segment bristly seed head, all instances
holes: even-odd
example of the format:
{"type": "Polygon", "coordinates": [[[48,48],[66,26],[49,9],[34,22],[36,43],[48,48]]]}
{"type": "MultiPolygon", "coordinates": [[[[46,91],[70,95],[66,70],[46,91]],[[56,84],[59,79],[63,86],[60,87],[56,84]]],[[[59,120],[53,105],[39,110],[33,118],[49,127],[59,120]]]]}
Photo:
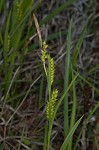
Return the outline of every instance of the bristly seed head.
{"type": "Polygon", "coordinates": [[[21,2],[20,4],[17,0],[16,4],[17,8],[17,23],[19,23],[22,17],[22,11],[21,2]]]}
{"type": "Polygon", "coordinates": [[[50,62],[49,60],[50,66],[50,72],[51,84],[51,86],[54,80],[55,67],[54,63],[54,59],[50,57],[49,58],[50,62]]]}
{"type": "Polygon", "coordinates": [[[51,99],[47,102],[46,111],[46,116],[48,120],[51,120],[53,116],[54,112],[54,110],[57,98],[58,94],[58,90],[56,89],[57,90],[53,90],[51,97],[51,99]]]}
{"type": "Polygon", "coordinates": [[[45,59],[47,59],[47,54],[46,50],[48,47],[48,46],[45,41],[42,43],[41,55],[41,59],[43,63],[45,63],[45,59]]]}

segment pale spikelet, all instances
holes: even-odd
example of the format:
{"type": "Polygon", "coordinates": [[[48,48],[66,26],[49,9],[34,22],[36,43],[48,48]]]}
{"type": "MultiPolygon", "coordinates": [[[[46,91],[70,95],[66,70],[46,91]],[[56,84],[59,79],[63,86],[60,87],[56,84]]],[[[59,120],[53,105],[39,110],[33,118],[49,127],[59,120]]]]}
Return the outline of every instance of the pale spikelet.
{"type": "Polygon", "coordinates": [[[45,50],[49,47],[48,46],[45,41],[42,43],[42,49],[45,50]]]}
{"type": "Polygon", "coordinates": [[[41,58],[42,62],[45,63],[45,59],[47,59],[47,54],[46,50],[48,47],[48,46],[45,41],[42,43],[41,58]]]}
{"type": "Polygon", "coordinates": [[[45,50],[41,50],[41,59],[44,64],[45,62],[46,57],[47,59],[47,54],[45,50]]]}
{"type": "Polygon", "coordinates": [[[34,13],[33,16],[34,21],[37,31],[37,32],[39,39],[41,48],[43,44],[42,41],[41,33],[38,21],[34,13]]]}
{"type": "Polygon", "coordinates": [[[21,2],[20,4],[17,0],[16,4],[17,8],[17,23],[19,23],[22,17],[22,13],[21,2]]]}
{"type": "Polygon", "coordinates": [[[49,63],[50,67],[50,74],[51,84],[51,86],[54,80],[55,67],[54,64],[54,59],[49,56],[49,61],[50,65],[49,63]]]}
{"type": "Polygon", "coordinates": [[[51,97],[51,99],[47,102],[46,111],[46,116],[48,120],[52,119],[54,112],[54,110],[57,98],[58,94],[58,90],[56,89],[57,90],[53,90],[51,97]]]}
{"type": "MultiPolygon", "coordinates": [[[[48,60],[48,64],[50,69],[51,70],[45,69],[45,72],[46,70],[50,71],[50,76],[49,77],[51,82],[51,86],[54,80],[54,74],[55,70],[54,61],[53,57],[52,59],[48,53],[47,55],[47,51],[46,51],[48,47],[48,46],[45,41],[44,41],[42,45],[41,55],[41,59],[44,64],[45,64],[45,60],[47,59],[48,60]]],[[[46,74],[47,76],[48,72],[46,72],[46,74]]],[[[45,67],[45,66],[44,65],[44,67],[45,67]]]]}

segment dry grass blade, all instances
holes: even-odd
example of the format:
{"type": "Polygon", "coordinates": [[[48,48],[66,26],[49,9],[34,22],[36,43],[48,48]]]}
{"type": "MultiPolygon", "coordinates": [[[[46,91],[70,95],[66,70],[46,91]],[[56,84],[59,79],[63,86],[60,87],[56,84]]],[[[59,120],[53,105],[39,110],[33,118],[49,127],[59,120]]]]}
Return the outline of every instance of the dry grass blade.
{"type": "Polygon", "coordinates": [[[6,126],[7,126],[14,116],[22,105],[29,93],[31,89],[34,85],[41,77],[43,75],[40,75],[30,86],[30,87],[27,92],[25,96],[20,104],[15,111],[11,116],[7,122],[6,121],[6,126]]]}

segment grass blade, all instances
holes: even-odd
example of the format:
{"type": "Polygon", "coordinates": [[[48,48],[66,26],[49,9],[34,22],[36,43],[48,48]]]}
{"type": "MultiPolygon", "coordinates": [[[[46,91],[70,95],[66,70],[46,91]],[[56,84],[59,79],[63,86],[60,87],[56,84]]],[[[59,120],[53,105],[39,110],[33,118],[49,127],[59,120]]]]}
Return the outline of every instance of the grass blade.
{"type": "MultiPolygon", "coordinates": [[[[67,90],[69,84],[69,80],[70,66],[70,56],[71,42],[71,28],[72,22],[70,22],[70,24],[67,37],[67,53],[65,63],[65,68],[64,83],[64,91],[66,91],[66,88],[67,90]]],[[[65,95],[64,100],[64,136],[66,137],[68,134],[69,125],[68,114],[68,95],[65,95]]]]}
{"type": "Polygon", "coordinates": [[[78,55],[83,42],[87,29],[87,26],[91,17],[93,16],[91,15],[90,15],[84,26],[80,37],[78,41],[74,50],[74,52],[72,60],[72,65],[75,66],[78,55]]]}
{"type": "Polygon", "coordinates": [[[64,142],[61,147],[60,150],[66,150],[66,148],[72,136],[80,123],[82,118],[84,117],[82,116],[76,123],[70,131],[64,142]]]}
{"type": "Polygon", "coordinates": [[[4,38],[4,48],[3,52],[4,58],[4,64],[5,78],[5,84],[6,82],[5,89],[5,93],[7,91],[9,84],[7,83],[8,79],[8,67],[7,66],[8,62],[8,58],[7,54],[9,49],[7,48],[9,47],[8,44],[9,46],[8,40],[9,32],[8,34],[9,30],[10,20],[11,13],[9,13],[6,25],[5,33],[4,38]]]}
{"type": "Polygon", "coordinates": [[[54,10],[54,11],[44,18],[40,24],[41,24],[41,25],[46,23],[47,22],[48,22],[58,14],[65,9],[71,5],[75,0],[68,0],[68,1],[64,3],[59,7],[54,10]]]}
{"type": "MultiPolygon", "coordinates": [[[[73,127],[75,123],[76,109],[76,91],[75,80],[73,83],[72,89],[73,93],[72,100],[73,98],[72,110],[71,114],[70,127],[70,132],[73,127]]],[[[68,150],[72,150],[72,136],[68,145],[68,150]]],[[[74,77],[73,68],[72,71],[72,80],[74,77]]]]}
{"type": "Polygon", "coordinates": [[[78,137],[76,141],[76,143],[73,150],[76,150],[77,145],[81,136],[83,132],[83,130],[86,126],[89,120],[94,113],[99,107],[99,101],[94,108],[93,108],[91,112],[87,118],[85,123],[82,127],[81,132],[80,132],[78,137]]]}

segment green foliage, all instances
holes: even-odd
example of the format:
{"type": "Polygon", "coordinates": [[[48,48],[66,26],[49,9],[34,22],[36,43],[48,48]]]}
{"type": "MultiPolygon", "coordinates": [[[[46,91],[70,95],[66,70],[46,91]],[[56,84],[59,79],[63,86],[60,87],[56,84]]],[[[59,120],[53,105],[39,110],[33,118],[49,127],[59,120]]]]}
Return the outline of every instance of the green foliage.
{"type": "Polygon", "coordinates": [[[67,146],[72,137],[72,136],[77,128],[77,127],[80,123],[82,118],[82,116],[71,129],[69,133],[64,141],[64,142],[61,147],[60,150],[66,150],[67,148],[67,146]]]}
{"type": "MultiPolygon", "coordinates": [[[[69,85],[70,75],[70,58],[71,60],[70,56],[71,44],[71,34],[72,26],[72,22],[70,22],[70,25],[68,30],[67,41],[67,48],[66,49],[67,53],[65,63],[65,68],[64,83],[64,91],[66,91],[66,89],[67,89],[69,85]]],[[[68,110],[68,96],[67,94],[64,98],[64,136],[66,137],[68,135],[69,127],[68,110]]]]}
{"type": "MultiPolygon", "coordinates": [[[[4,23],[5,25],[4,38],[2,38],[3,30],[3,24],[0,36],[1,37],[1,41],[3,44],[3,54],[4,58],[3,69],[5,76],[5,96],[7,92],[10,85],[11,79],[12,79],[12,75],[14,70],[14,65],[15,61],[18,57],[19,50],[21,47],[20,48],[21,43],[21,39],[22,37],[23,31],[25,28],[27,18],[26,16],[28,12],[29,14],[33,3],[32,0],[27,3],[27,1],[19,2],[16,0],[13,3],[12,8],[8,14],[5,14],[7,18],[6,22],[4,23]]],[[[3,10],[3,5],[4,7],[5,1],[4,4],[1,0],[2,5],[0,5],[1,6],[2,6],[1,10],[3,10]]]]}
{"type": "MultiPolygon", "coordinates": [[[[99,64],[89,70],[86,75],[82,75],[78,73],[76,64],[78,56],[80,52],[81,47],[86,34],[88,24],[91,17],[90,15],[87,20],[84,26],[83,26],[81,34],[75,46],[73,55],[71,58],[72,32],[72,26],[73,22],[70,21],[68,32],[63,30],[61,33],[62,36],[67,36],[66,43],[66,57],[65,64],[64,85],[63,94],[60,94],[56,87],[54,87],[55,75],[55,65],[54,58],[49,54],[48,50],[48,46],[45,41],[43,42],[40,31],[40,26],[44,25],[50,21],[58,14],[62,11],[70,6],[76,0],[69,0],[65,2],[61,6],[57,6],[54,10],[38,23],[36,16],[32,13],[37,11],[41,3],[40,0],[34,3],[34,0],[24,0],[20,1],[18,0],[14,0],[10,10],[6,7],[6,0],[0,0],[0,14],[3,14],[4,10],[4,21],[2,21],[0,29],[0,59],[3,54],[2,62],[1,60],[0,65],[0,73],[3,80],[0,86],[1,91],[2,89],[3,99],[4,103],[2,109],[3,114],[4,105],[10,103],[15,109],[18,104],[19,105],[15,111],[6,122],[6,127],[18,110],[29,94],[34,92],[36,88],[35,87],[35,83],[42,77],[40,86],[39,97],[39,108],[44,107],[45,109],[45,116],[46,121],[45,125],[44,146],[44,150],[49,150],[51,145],[50,141],[51,141],[53,127],[54,121],[57,116],[57,112],[61,104],[63,103],[64,110],[63,114],[64,118],[64,140],[60,150],[72,150],[75,142],[74,150],[75,150],[85,127],[87,127],[88,122],[91,117],[99,107],[99,102],[95,104],[94,108],[92,108],[90,112],[87,116],[85,120],[85,124],[82,125],[81,130],[79,134],[77,139],[75,140],[73,135],[81,121],[82,117],[77,121],[76,114],[78,117],[77,110],[77,99],[76,97],[77,93],[77,89],[78,83],[82,82],[88,85],[93,88],[97,95],[99,94],[99,90],[87,77],[99,69],[99,64]],[[19,74],[18,74],[22,64],[23,64],[24,56],[29,52],[37,47],[40,42],[41,55],[40,56],[43,67],[44,68],[45,76],[41,75],[34,81],[19,80],[19,74]],[[25,91],[22,90],[21,93],[18,93],[17,88],[21,82],[32,83],[29,89],[25,91]],[[43,95],[44,86],[43,81],[44,83],[44,77],[46,77],[47,85],[47,101],[45,105],[41,103],[43,95]],[[36,32],[36,27],[39,38],[39,42],[38,41],[29,45],[30,39],[36,32]],[[69,107],[69,100],[68,95],[70,91],[71,93],[72,104],[70,109],[69,107]],[[33,18],[34,18],[35,25],[32,24],[33,18]],[[22,101],[20,104],[20,99],[22,101]],[[15,63],[18,62],[18,65],[15,63]]],[[[21,143],[23,142],[27,147],[31,144],[31,140],[25,137],[24,138],[24,134],[25,128],[23,128],[22,134],[20,139],[20,143],[17,149],[21,149],[21,143]]],[[[60,37],[60,31],[47,36],[47,42],[60,37]]],[[[95,136],[95,141],[98,150],[98,142],[95,136]]],[[[0,148],[3,149],[4,145],[1,145],[0,148]]],[[[14,133],[8,132],[12,135],[14,133]]]]}

